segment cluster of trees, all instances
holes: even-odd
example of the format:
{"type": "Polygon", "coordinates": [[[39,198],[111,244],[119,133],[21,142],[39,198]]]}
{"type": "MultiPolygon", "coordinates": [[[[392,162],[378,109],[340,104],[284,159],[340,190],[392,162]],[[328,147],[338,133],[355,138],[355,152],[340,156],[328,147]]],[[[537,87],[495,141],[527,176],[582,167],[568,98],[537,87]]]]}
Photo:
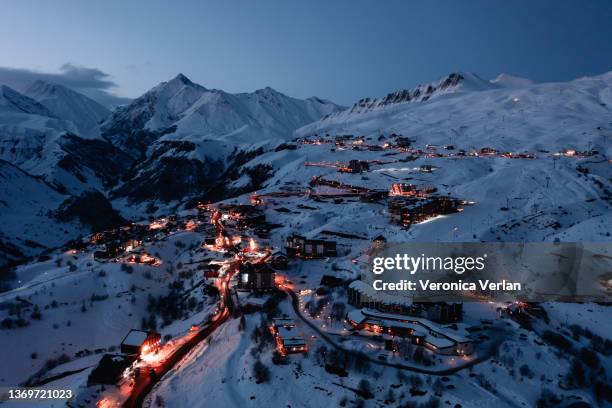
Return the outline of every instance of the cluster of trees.
{"type": "Polygon", "coordinates": [[[148,319],[143,317],[141,325],[143,329],[155,331],[157,328],[157,321],[160,317],[162,321],[162,327],[169,325],[175,320],[183,318],[187,316],[189,312],[197,308],[199,303],[195,297],[185,297],[183,291],[184,289],[182,280],[175,280],[168,285],[168,294],[155,297],[149,293],[147,300],[147,311],[149,314],[148,319]]]}
{"type": "Polygon", "coordinates": [[[370,372],[370,363],[366,355],[360,352],[350,353],[350,354],[343,351],[335,350],[329,351],[325,345],[321,345],[316,349],[315,356],[316,362],[321,365],[325,365],[328,371],[340,373],[349,370],[354,370],[361,373],[366,373],[370,372]]]}
{"type": "Polygon", "coordinates": [[[312,318],[316,318],[320,314],[323,309],[331,300],[331,296],[328,294],[319,297],[318,298],[314,297],[307,301],[305,305],[307,311],[312,318]]]}
{"type": "Polygon", "coordinates": [[[607,379],[607,374],[605,369],[602,365],[599,357],[596,352],[590,349],[583,347],[577,355],[573,358],[571,368],[566,378],[566,384],[579,388],[591,388],[599,404],[604,401],[612,402],[612,387],[607,379]]]}
{"type": "MultiPolygon", "coordinates": [[[[612,402],[612,386],[610,386],[607,376],[607,372],[601,363],[598,353],[608,356],[612,353],[612,341],[595,334],[586,328],[574,324],[570,326],[571,340],[564,335],[547,330],[542,335],[543,339],[554,347],[568,355],[573,356],[570,370],[566,376],[566,384],[571,387],[592,389],[594,396],[600,404],[603,401],[612,402]],[[590,342],[590,347],[583,347],[579,348],[575,347],[572,341],[579,342],[584,338],[590,342]]],[[[543,395],[540,399],[542,407],[547,407],[546,403],[550,399],[543,395]]]]}
{"type": "Polygon", "coordinates": [[[265,383],[269,382],[270,378],[270,369],[259,360],[256,360],[253,365],[253,376],[257,384],[265,383]]]}
{"type": "MultiPolygon", "coordinates": [[[[19,302],[12,302],[4,306],[8,308],[8,315],[13,317],[5,317],[0,324],[1,329],[9,329],[28,326],[30,322],[23,318],[24,310],[30,307],[27,303],[19,302]]],[[[34,308],[36,312],[32,318],[38,317],[38,321],[42,316],[36,304],[34,308]]]]}

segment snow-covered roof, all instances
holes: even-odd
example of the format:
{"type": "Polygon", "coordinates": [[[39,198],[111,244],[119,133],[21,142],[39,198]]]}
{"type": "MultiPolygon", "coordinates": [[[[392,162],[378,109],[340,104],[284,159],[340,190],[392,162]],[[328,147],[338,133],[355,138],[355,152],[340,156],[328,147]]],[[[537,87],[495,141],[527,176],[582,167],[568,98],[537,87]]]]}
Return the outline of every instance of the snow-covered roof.
{"type": "Polygon", "coordinates": [[[288,340],[300,340],[303,344],[304,340],[297,330],[289,328],[282,326],[281,326],[277,328],[278,334],[278,335],[282,340],[284,343],[288,340]]]}
{"type": "Polygon", "coordinates": [[[295,326],[295,322],[293,319],[285,318],[274,318],[273,321],[273,325],[276,327],[291,326],[291,327],[295,326]]]}
{"type": "Polygon", "coordinates": [[[455,342],[447,338],[442,337],[438,337],[431,335],[427,335],[425,339],[426,342],[434,346],[439,349],[441,349],[451,347],[455,345],[455,342]]]}
{"type": "Polygon", "coordinates": [[[348,319],[356,324],[359,324],[363,322],[366,318],[364,314],[358,309],[356,309],[349,312],[348,311],[347,317],[348,319]]]}
{"type": "Polygon", "coordinates": [[[143,331],[139,330],[131,330],[128,334],[124,339],[122,343],[122,344],[126,345],[141,346],[146,340],[148,336],[148,332],[143,331]]]}

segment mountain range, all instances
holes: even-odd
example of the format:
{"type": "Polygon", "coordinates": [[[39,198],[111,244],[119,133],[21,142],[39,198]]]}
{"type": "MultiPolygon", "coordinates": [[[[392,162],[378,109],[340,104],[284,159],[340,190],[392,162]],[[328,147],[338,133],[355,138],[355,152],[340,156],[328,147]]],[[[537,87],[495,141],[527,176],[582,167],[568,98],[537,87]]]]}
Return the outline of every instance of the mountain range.
{"type": "Polygon", "coordinates": [[[133,219],[170,212],[201,200],[214,201],[282,182],[288,174],[286,147],[297,137],[346,133],[376,137],[396,133],[412,138],[421,144],[455,144],[467,149],[487,146],[514,151],[535,151],[568,148],[583,150],[596,147],[607,154],[610,148],[600,140],[611,130],[612,73],[563,83],[535,84],[528,80],[503,74],[492,80],[485,80],[474,74],[461,72],[448,75],[432,83],[392,92],[381,98],[363,98],[348,109],[320,98],[296,99],[269,88],[234,94],[196,84],[181,74],[156,86],[128,104],[110,111],[90,98],[61,85],[38,81],[21,92],[5,86],[0,86],[0,155],[3,185],[0,195],[1,214],[11,214],[19,209],[20,219],[4,216],[0,239],[1,264],[31,256],[99,227],[81,214],[57,216],[57,209],[78,199],[102,209],[110,205],[123,217],[133,219]],[[42,232],[35,234],[36,224],[45,230],[66,231],[53,239],[42,232]],[[27,234],[18,229],[19,223],[30,225],[27,234]],[[15,189],[15,185],[29,186],[23,193],[15,189]]]}

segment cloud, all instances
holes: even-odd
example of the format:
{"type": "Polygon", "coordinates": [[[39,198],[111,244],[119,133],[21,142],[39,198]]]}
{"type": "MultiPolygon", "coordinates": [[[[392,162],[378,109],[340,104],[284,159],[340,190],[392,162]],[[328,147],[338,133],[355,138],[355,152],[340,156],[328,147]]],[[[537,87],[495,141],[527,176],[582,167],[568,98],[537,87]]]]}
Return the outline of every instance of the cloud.
{"type": "Polygon", "coordinates": [[[55,73],[38,71],[22,68],[0,67],[0,83],[10,86],[18,90],[23,90],[37,80],[42,80],[55,83],[66,86],[76,91],[84,94],[104,105],[108,107],[112,107],[129,102],[129,99],[116,96],[110,91],[118,85],[112,81],[110,75],[96,68],[89,68],[67,63],[60,67],[59,72],[55,73]]]}

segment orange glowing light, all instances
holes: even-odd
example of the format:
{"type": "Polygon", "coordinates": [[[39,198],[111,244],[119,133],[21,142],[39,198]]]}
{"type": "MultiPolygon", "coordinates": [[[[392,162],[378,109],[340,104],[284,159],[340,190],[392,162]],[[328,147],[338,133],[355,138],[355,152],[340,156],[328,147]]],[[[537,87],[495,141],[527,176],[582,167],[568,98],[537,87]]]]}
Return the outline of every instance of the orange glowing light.
{"type": "Polygon", "coordinates": [[[250,238],[249,243],[249,248],[251,251],[255,251],[257,250],[257,246],[253,238],[250,238]]]}

